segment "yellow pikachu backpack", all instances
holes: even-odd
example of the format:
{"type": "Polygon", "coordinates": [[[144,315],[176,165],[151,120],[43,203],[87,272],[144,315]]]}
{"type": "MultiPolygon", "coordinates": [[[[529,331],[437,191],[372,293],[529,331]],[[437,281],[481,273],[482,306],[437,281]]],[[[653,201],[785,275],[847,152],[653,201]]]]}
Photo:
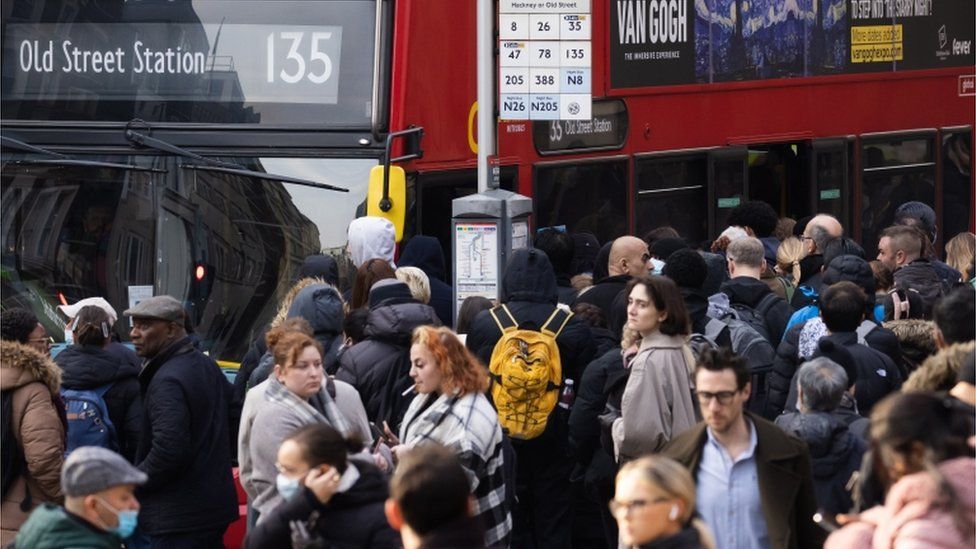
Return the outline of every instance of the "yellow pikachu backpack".
{"type": "Polygon", "coordinates": [[[491,381],[491,395],[499,417],[499,423],[506,434],[513,439],[527,440],[536,438],[544,432],[549,415],[557,404],[562,377],[562,370],[559,349],[555,340],[574,313],[557,307],[539,331],[520,328],[505,304],[490,309],[490,314],[503,333],[493,350],[489,366],[491,381]]]}

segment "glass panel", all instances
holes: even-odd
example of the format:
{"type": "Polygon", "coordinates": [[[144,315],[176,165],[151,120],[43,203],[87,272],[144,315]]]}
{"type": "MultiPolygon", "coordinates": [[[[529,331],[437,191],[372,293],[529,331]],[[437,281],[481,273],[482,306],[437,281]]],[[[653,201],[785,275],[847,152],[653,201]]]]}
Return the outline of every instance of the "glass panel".
{"type": "Polygon", "coordinates": [[[109,0],[97,2],[36,2],[17,0],[4,3],[2,23],[3,45],[2,118],[27,119],[122,121],[140,118],[150,122],[184,122],[250,124],[288,124],[339,127],[369,127],[372,94],[375,4],[372,0],[199,0],[174,2],[109,0]]]}
{"type": "Polygon", "coordinates": [[[712,181],[715,191],[715,226],[716,236],[728,226],[727,221],[731,209],[739,205],[744,199],[743,187],[745,182],[744,163],[741,159],[719,159],[713,161],[713,172],[712,181]]]}
{"type": "Polygon", "coordinates": [[[844,180],[847,166],[844,150],[819,150],[814,153],[815,164],[814,168],[817,187],[816,203],[817,207],[816,212],[830,214],[840,220],[844,220],[844,203],[847,199],[847,193],[844,180]]]}
{"type": "Polygon", "coordinates": [[[873,142],[865,143],[863,149],[863,163],[865,169],[916,164],[930,162],[935,162],[932,150],[932,138],[917,138],[915,139],[895,140],[884,142],[873,142]]]}
{"type": "Polygon", "coordinates": [[[2,172],[2,200],[4,205],[2,266],[4,275],[2,281],[3,308],[24,307],[32,309],[52,336],[62,338],[65,318],[55,309],[57,305],[92,296],[103,296],[120,312],[128,307],[128,287],[135,285],[153,285],[152,252],[155,240],[150,173],[103,168],[18,166],[5,163],[2,172]]]}
{"type": "Polygon", "coordinates": [[[628,233],[627,216],[627,161],[620,161],[538,168],[536,176],[536,227],[565,225],[570,232],[591,232],[602,243],[628,233]]]}
{"type": "Polygon", "coordinates": [[[971,150],[972,152],[972,131],[947,134],[942,139],[943,179],[942,240],[943,245],[960,232],[969,231],[973,216],[972,207],[973,199],[972,194],[973,184],[971,150]]]}
{"type": "Polygon", "coordinates": [[[934,207],[935,200],[934,167],[933,168],[869,173],[864,174],[862,189],[861,218],[861,227],[862,231],[861,242],[869,258],[873,258],[877,252],[878,234],[894,221],[894,213],[898,206],[909,201],[920,201],[934,207]]]}
{"type": "Polygon", "coordinates": [[[638,194],[636,209],[636,235],[642,235],[654,228],[662,226],[671,226],[690,242],[695,243],[703,241],[707,238],[707,161],[705,156],[691,158],[666,158],[638,160],[636,165],[638,194]]]}

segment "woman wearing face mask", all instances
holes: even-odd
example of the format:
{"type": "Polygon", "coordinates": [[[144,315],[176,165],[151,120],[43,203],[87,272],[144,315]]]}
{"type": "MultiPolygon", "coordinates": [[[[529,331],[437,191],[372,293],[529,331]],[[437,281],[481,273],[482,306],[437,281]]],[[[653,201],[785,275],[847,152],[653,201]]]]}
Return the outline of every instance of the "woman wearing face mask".
{"type": "Polygon", "coordinates": [[[610,509],[617,521],[622,544],[629,548],[638,547],[642,549],[711,549],[715,543],[706,525],[699,519],[693,517],[696,503],[695,485],[689,472],[684,466],[668,458],[657,456],[649,456],[625,464],[617,475],[615,497],[610,503],[610,509]]]}
{"type": "Polygon", "coordinates": [[[383,508],[388,495],[387,480],[376,467],[367,461],[347,458],[349,453],[357,451],[361,444],[358,440],[344,438],[338,431],[323,423],[301,427],[283,442],[277,453],[277,490],[284,501],[261,520],[257,527],[249,532],[245,546],[249,549],[275,549],[290,546],[297,537],[307,543],[306,547],[374,548],[400,548],[400,538],[386,521],[383,508]]]}
{"type": "Polygon", "coordinates": [[[827,539],[825,549],[855,547],[871,548],[908,547],[943,548],[974,547],[974,523],[976,516],[976,461],[967,440],[971,434],[972,412],[950,397],[938,393],[913,392],[892,395],[877,404],[872,410],[870,431],[871,451],[874,456],[874,473],[887,490],[883,503],[858,515],[837,517],[848,524],[827,539]]]}
{"type": "Polygon", "coordinates": [[[512,520],[506,496],[505,470],[502,443],[502,433],[495,410],[484,394],[488,386],[488,372],[447,327],[420,326],[414,331],[410,353],[411,365],[410,374],[418,394],[410,404],[400,428],[397,453],[408,451],[410,446],[435,442],[456,451],[469,476],[474,500],[472,514],[480,518],[486,531],[485,543],[487,547],[508,546],[512,520]]]}
{"type": "Polygon", "coordinates": [[[249,485],[257,494],[252,503],[253,508],[261,515],[271,511],[282,501],[275,485],[277,470],[275,466],[276,454],[286,435],[303,426],[322,423],[332,426],[344,436],[350,436],[354,431],[351,423],[341,411],[324,383],[321,346],[316,340],[302,333],[290,332],[282,335],[274,345],[274,370],[268,379],[262,402],[258,403],[250,431],[248,445],[251,467],[249,485]]]}
{"type": "Polygon", "coordinates": [[[686,342],[690,329],[690,322],[680,291],[673,281],[665,277],[644,276],[635,278],[628,284],[627,326],[641,335],[641,343],[636,356],[630,366],[631,370],[621,400],[621,417],[613,421],[612,436],[620,463],[660,450],[675,435],[693,426],[698,420],[699,412],[692,394],[691,377],[696,362],[686,342]]]}

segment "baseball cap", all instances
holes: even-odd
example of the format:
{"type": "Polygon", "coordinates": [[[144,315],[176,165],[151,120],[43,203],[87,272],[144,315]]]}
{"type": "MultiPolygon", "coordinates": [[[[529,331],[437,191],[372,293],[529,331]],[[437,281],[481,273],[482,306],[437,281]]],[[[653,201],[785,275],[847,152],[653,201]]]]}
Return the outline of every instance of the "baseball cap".
{"type": "Polygon", "coordinates": [[[85,306],[95,306],[103,310],[108,315],[110,323],[113,324],[117,321],[118,315],[115,309],[103,297],[90,297],[78,301],[71,305],[59,305],[58,309],[70,319],[74,319],[85,306]]]}

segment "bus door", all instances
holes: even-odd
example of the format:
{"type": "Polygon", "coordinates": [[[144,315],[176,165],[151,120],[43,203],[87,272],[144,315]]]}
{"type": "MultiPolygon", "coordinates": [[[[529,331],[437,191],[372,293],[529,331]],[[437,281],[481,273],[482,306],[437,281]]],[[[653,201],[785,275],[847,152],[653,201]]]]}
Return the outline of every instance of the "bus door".
{"type": "Polygon", "coordinates": [[[704,151],[684,151],[677,153],[656,153],[635,155],[635,235],[640,236],[657,227],[670,226],[691,243],[698,244],[709,238],[708,216],[708,154],[704,151]]]}
{"type": "Polygon", "coordinates": [[[727,222],[730,210],[743,202],[749,194],[748,150],[744,145],[713,150],[708,153],[708,204],[709,234],[711,238],[715,238],[728,226],[727,222]]]}
{"type": "Polygon", "coordinates": [[[832,215],[842,222],[843,227],[851,227],[851,216],[852,195],[850,188],[850,171],[848,149],[850,144],[848,140],[843,138],[814,140],[809,145],[809,171],[810,191],[809,202],[811,206],[809,215],[824,213],[832,215]]]}

